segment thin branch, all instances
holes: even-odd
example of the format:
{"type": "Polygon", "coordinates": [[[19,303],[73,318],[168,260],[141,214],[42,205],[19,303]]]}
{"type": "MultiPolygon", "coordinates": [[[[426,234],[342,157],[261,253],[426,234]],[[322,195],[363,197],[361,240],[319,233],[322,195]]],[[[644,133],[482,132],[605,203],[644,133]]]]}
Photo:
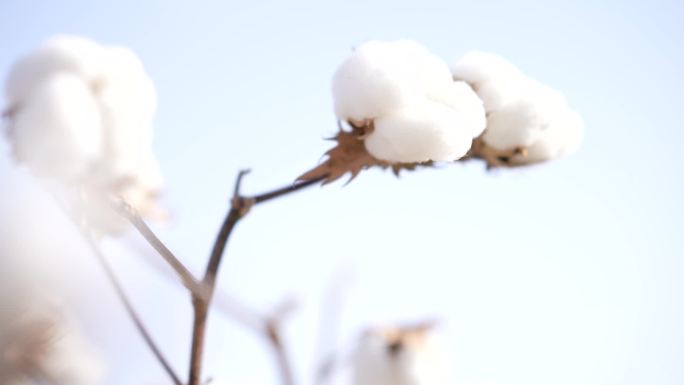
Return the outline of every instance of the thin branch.
{"type": "Polygon", "coordinates": [[[184,286],[193,293],[201,293],[200,286],[195,278],[192,274],[185,266],[164,244],[154,233],[140,216],[129,206],[127,204],[119,210],[130,222],[147,241],[159,254],[179,276],[184,286]]]}
{"type": "MultiPolygon", "coordinates": [[[[124,306],[126,311],[133,322],[136,328],[151,351],[164,370],[169,376],[175,385],[184,385],[160,349],[135,309],[118,278],[115,272],[100,249],[93,237],[88,231],[81,227],[75,219],[57,197],[53,195],[58,206],[64,215],[70,219],[72,224],[75,226],[91,250],[114,289],[116,294],[124,306]]],[[[132,213],[131,209],[126,211],[132,213]]]]}
{"type": "Polygon", "coordinates": [[[173,369],[168,361],[163,354],[144,324],[141,318],[136,311],[124,290],[113,269],[100,249],[92,238],[84,234],[87,242],[112,285],[117,295],[123,304],[129,316],[135,324],[136,328],[141,335],[148,346],[165,371],[169,376],[175,385],[183,385],[183,383],[173,369]]]}
{"type": "Polygon", "coordinates": [[[209,261],[207,265],[203,281],[205,285],[209,286],[209,291],[212,292],[212,289],[215,284],[216,277],[227,242],[234,227],[241,218],[247,214],[252,205],[251,201],[245,199],[240,196],[240,190],[242,181],[245,175],[249,174],[249,170],[241,170],[238,175],[235,183],[233,195],[231,202],[231,208],[222,225],[213,246],[209,261]]]}
{"type": "Polygon", "coordinates": [[[297,182],[291,185],[268,192],[257,195],[251,198],[254,202],[254,204],[258,204],[299,190],[325,181],[328,177],[327,174],[316,178],[302,182],[297,182]]]}
{"type": "Polygon", "coordinates": [[[221,226],[215,242],[213,246],[209,261],[207,265],[203,281],[207,288],[209,295],[206,302],[210,302],[213,290],[223,254],[229,238],[235,226],[242,216],[241,210],[233,205],[221,226]]]}
{"type": "Polygon", "coordinates": [[[290,359],[285,348],[284,343],[280,334],[280,329],[279,320],[267,320],[266,332],[274,353],[280,374],[282,385],[295,385],[294,375],[290,359]]]}

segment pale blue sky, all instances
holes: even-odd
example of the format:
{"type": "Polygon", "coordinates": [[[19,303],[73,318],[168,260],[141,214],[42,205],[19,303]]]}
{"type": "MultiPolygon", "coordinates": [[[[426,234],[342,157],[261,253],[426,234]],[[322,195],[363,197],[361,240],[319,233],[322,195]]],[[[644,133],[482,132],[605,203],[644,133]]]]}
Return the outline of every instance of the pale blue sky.
{"type": "MultiPolygon", "coordinates": [[[[358,328],[368,322],[437,315],[445,319],[459,384],[677,385],[684,382],[684,305],[683,300],[684,156],[679,152],[684,136],[681,118],[684,58],[682,46],[684,8],[677,1],[505,1],[371,1],[322,2],[318,1],[190,2],[168,1],[84,1],[38,2],[0,1],[0,75],[4,77],[13,61],[54,33],[84,34],[104,43],[128,45],[138,53],[160,92],[155,145],[167,183],[166,199],[175,221],[158,229],[161,236],[194,269],[200,270],[225,210],[236,171],[247,166],[254,170],[245,183],[246,192],[258,192],[285,184],[317,162],[330,143],[322,140],[336,130],[329,88],[332,73],[351,48],[369,39],[414,38],[450,62],[470,49],[493,51],[510,59],[526,73],[563,91],[585,120],[587,137],[580,151],[569,158],[530,169],[487,173],[476,163],[408,174],[397,181],[390,173],[368,171],[347,187],[336,184],[258,207],[237,229],[221,273],[221,288],[263,309],[289,292],[301,298],[303,305],[287,328],[302,385],[310,382],[318,307],[326,284],[339,268],[354,276],[341,321],[341,342],[347,345],[358,328]]],[[[109,385],[164,383],[165,378],[141,343],[106,284],[97,281],[84,301],[101,306],[83,320],[110,363],[109,385]]],[[[186,373],[190,309],[183,293],[128,254],[115,259],[136,302],[180,371],[186,373]]],[[[212,318],[206,372],[236,383],[269,384],[272,365],[260,342],[221,316],[212,318]]],[[[23,216],[18,208],[43,200],[25,175],[10,169],[5,150],[0,165],[4,211],[23,216]]],[[[40,220],[28,226],[35,232],[53,222],[40,220]]],[[[72,260],[87,267],[90,257],[83,255],[72,260]]]]}

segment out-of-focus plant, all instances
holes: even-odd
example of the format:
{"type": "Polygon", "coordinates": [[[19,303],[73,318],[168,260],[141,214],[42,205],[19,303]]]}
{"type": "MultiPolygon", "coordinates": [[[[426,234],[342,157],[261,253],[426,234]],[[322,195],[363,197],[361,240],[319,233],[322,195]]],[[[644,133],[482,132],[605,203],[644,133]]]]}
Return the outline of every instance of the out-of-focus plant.
{"type": "MultiPolygon", "coordinates": [[[[246,171],[239,172],[228,213],[220,228],[202,276],[194,276],[149,228],[142,217],[159,218],[164,216],[155,199],[162,185],[158,164],[152,152],[152,120],[156,105],[155,89],[138,58],[127,48],[104,46],[82,37],[58,36],[16,62],[7,79],[7,136],[16,161],[28,167],[55,195],[91,247],[150,349],[176,385],[199,385],[205,381],[202,370],[206,323],[213,301],[219,269],[229,237],[237,223],[256,205],[319,183],[329,183],[349,173],[353,178],[369,167],[389,168],[395,172],[479,158],[490,167],[522,166],[554,159],[576,150],[582,138],[582,121],[559,92],[522,74],[516,67],[494,54],[470,52],[451,67],[417,42],[405,40],[390,42],[371,41],[361,45],[345,59],[334,75],[332,88],[339,129],[335,147],[328,151],[326,159],[285,187],[253,196],[242,195],[239,188],[246,171]],[[98,246],[100,236],[116,236],[129,221],[173,269],[192,296],[194,316],[188,380],[183,380],[174,370],[129,301],[124,290],[98,246]]],[[[374,328],[364,334],[354,355],[355,381],[358,385],[444,383],[447,370],[436,361],[444,357],[430,342],[430,326],[426,325],[374,328]]],[[[51,336],[51,326],[33,334],[31,327],[53,320],[44,317],[16,318],[12,321],[21,325],[0,336],[0,348],[11,360],[3,362],[7,374],[31,366],[20,375],[72,385],[84,382],[47,378],[45,368],[61,347],[51,336]]],[[[280,325],[288,305],[264,316],[243,305],[216,303],[269,341],[284,385],[295,384],[280,325]]]]}

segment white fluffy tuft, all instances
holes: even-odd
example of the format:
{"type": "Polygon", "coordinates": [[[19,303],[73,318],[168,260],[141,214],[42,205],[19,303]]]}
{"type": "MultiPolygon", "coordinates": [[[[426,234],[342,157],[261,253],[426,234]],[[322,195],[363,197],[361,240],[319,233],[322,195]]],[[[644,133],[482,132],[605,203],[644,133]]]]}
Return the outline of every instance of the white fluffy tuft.
{"type": "Polygon", "coordinates": [[[365,142],[366,147],[371,155],[378,159],[393,162],[400,162],[404,163],[434,161],[449,161],[457,159],[465,155],[470,148],[473,137],[465,130],[458,129],[469,124],[465,119],[464,115],[444,105],[429,101],[425,101],[420,104],[398,110],[386,116],[375,120],[375,128],[372,134],[368,136],[365,142]]]}
{"type": "Polygon", "coordinates": [[[11,136],[14,154],[18,161],[28,164],[37,175],[44,176],[55,176],[72,180],[83,177],[88,172],[89,165],[97,160],[102,149],[103,137],[103,128],[97,101],[86,83],[79,76],[66,72],[58,72],[36,85],[13,117],[11,136]]]}
{"type": "Polygon", "coordinates": [[[567,154],[575,150],[581,141],[583,128],[581,118],[569,106],[564,96],[558,91],[527,77],[506,60],[494,54],[479,52],[472,52],[467,54],[452,67],[454,78],[468,82],[482,99],[487,115],[487,126],[482,138],[486,145],[498,150],[507,151],[518,149],[527,149],[512,160],[516,163],[533,163],[553,159],[567,154]]]}

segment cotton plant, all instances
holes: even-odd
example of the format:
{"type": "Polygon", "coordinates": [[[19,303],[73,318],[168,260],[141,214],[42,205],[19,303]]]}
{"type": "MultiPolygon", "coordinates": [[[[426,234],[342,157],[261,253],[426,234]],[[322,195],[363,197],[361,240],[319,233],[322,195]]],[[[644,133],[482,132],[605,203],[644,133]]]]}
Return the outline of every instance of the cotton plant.
{"type": "MultiPolygon", "coordinates": [[[[371,41],[358,46],[341,64],[332,78],[333,109],[339,129],[325,161],[299,177],[293,184],[257,195],[246,196],[241,193],[241,182],[247,171],[239,172],[230,206],[214,242],[202,276],[195,276],[134,212],[153,217],[164,216],[156,201],[162,184],[159,166],[152,151],[152,122],[156,106],[156,91],[140,60],[127,48],[101,45],[87,38],[59,35],[17,62],[9,74],[6,86],[8,127],[6,133],[14,158],[51,187],[75,220],[92,234],[118,234],[127,218],[165,261],[191,296],[193,319],[188,378],[180,376],[149,333],[94,237],[85,238],[148,347],[174,385],[199,385],[208,381],[202,366],[207,323],[217,287],[217,279],[227,244],[235,226],[257,205],[319,183],[329,183],[345,175],[357,176],[362,170],[372,167],[388,168],[395,172],[470,159],[482,159],[490,166],[518,166],[554,159],[574,151],[582,140],[582,121],[560,92],[530,78],[506,60],[491,54],[469,53],[452,67],[417,42],[406,40],[388,42],[371,41]]],[[[361,339],[353,360],[355,385],[441,385],[450,383],[448,357],[433,337],[430,323],[372,328],[361,339]]],[[[30,366],[32,375],[43,375],[37,381],[55,381],[69,385],[94,384],[95,369],[79,377],[69,369],[74,362],[81,362],[80,368],[96,368],[88,363],[82,343],[60,339],[62,322],[40,311],[25,313],[28,317],[14,327],[0,327],[0,347],[3,351],[0,373],[7,376],[15,370],[30,366]]],[[[224,310],[252,331],[265,337],[277,362],[283,385],[296,384],[278,316],[265,315],[241,304],[224,310]]],[[[17,376],[2,380],[12,384],[17,376]]]]}
{"type": "Polygon", "coordinates": [[[579,114],[571,108],[562,93],[525,75],[514,65],[497,55],[490,53],[474,51],[466,54],[451,67],[455,79],[464,81],[471,85],[483,102],[487,115],[487,125],[483,134],[475,141],[471,153],[473,157],[484,159],[490,167],[505,166],[520,166],[552,160],[571,153],[579,147],[583,134],[583,123],[579,114]]]}
{"type": "Polygon", "coordinates": [[[112,208],[112,198],[122,199],[144,215],[163,217],[163,212],[155,202],[162,185],[159,167],[152,151],[153,119],[156,108],[156,91],[141,62],[133,52],[124,47],[101,45],[87,38],[63,35],[49,39],[40,47],[17,61],[10,71],[5,88],[8,105],[5,114],[9,120],[7,133],[14,159],[57,190],[78,220],[98,233],[116,233],[122,230],[123,222],[112,208]]]}

